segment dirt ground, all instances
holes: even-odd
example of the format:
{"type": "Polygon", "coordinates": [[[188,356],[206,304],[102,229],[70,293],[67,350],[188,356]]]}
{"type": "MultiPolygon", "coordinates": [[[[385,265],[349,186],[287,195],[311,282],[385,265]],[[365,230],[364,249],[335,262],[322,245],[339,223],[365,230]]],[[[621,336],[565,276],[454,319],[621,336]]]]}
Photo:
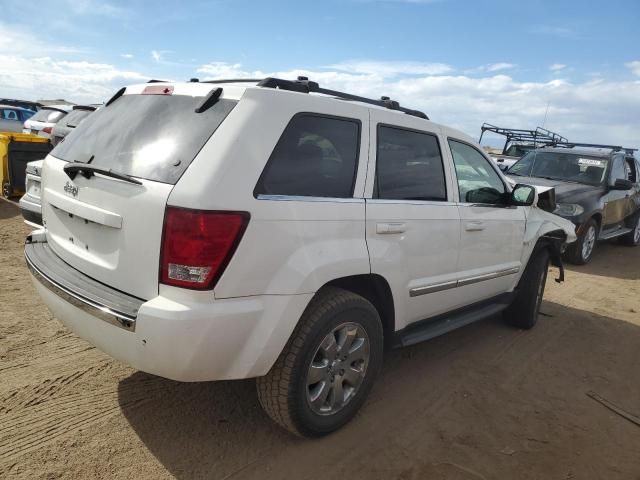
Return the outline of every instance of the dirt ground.
{"type": "Polygon", "coordinates": [[[279,429],[261,412],[252,381],[183,384],[142,373],[118,363],[67,331],[46,309],[32,288],[22,256],[22,242],[27,231],[16,207],[0,199],[0,477],[32,479],[76,478],[157,479],[349,478],[376,479],[640,479],[640,427],[586,396],[593,391],[633,415],[640,416],[640,250],[612,244],[601,245],[591,265],[570,268],[564,285],[549,281],[539,325],[529,333],[508,328],[497,318],[479,322],[432,341],[386,354],[384,370],[363,410],[352,423],[332,436],[314,441],[296,439],[279,429]]]}

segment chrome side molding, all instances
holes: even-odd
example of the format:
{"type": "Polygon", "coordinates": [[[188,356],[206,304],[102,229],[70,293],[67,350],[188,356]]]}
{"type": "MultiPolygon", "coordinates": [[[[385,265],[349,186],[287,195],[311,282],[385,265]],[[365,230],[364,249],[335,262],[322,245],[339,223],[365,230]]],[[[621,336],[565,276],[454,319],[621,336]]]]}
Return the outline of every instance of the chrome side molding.
{"type": "Polygon", "coordinates": [[[418,296],[442,291],[494,279],[504,276],[516,274],[520,271],[520,267],[515,267],[506,269],[481,275],[473,276],[458,280],[412,288],[409,292],[411,298],[418,296]]]}

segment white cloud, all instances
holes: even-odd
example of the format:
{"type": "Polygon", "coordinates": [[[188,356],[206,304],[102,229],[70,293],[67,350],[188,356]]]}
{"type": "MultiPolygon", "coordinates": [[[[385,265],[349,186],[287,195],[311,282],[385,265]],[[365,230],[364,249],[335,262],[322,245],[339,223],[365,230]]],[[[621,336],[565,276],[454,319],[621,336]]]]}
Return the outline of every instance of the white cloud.
{"type": "Polygon", "coordinates": [[[362,74],[378,75],[382,77],[394,77],[402,75],[437,75],[452,72],[453,68],[447,64],[437,63],[427,63],[403,61],[377,61],[353,60],[330,65],[327,68],[349,73],[362,74]]]}
{"type": "Polygon", "coordinates": [[[74,61],[56,60],[50,57],[29,58],[13,55],[0,54],[0,96],[30,99],[53,98],[61,98],[80,103],[95,103],[107,100],[120,86],[147,80],[149,77],[134,71],[121,70],[112,65],[82,61],[74,61]]]}
{"type": "Polygon", "coordinates": [[[152,58],[157,62],[159,62],[162,60],[162,56],[160,52],[156,50],[152,50],[151,53],[152,58]]]}
{"type": "Polygon", "coordinates": [[[212,78],[262,77],[273,76],[284,78],[295,78],[299,75],[304,75],[326,87],[375,98],[387,95],[408,107],[425,111],[434,121],[458,128],[475,137],[479,136],[480,125],[485,122],[517,128],[533,128],[542,123],[548,103],[549,109],[545,126],[575,141],[622,144],[632,146],[640,146],[640,118],[637,114],[640,109],[640,82],[598,79],[575,84],[559,79],[542,82],[520,82],[505,74],[465,75],[438,75],[406,76],[384,75],[367,68],[360,68],[363,72],[346,71],[335,69],[295,69],[277,72],[266,72],[244,68],[241,64],[229,64],[222,62],[213,62],[198,68],[199,73],[212,78]]]}
{"type": "Polygon", "coordinates": [[[625,66],[631,70],[634,75],[640,76],[640,61],[633,61],[631,62],[625,63],[625,66]]]}
{"type": "Polygon", "coordinates": [[[134,58],[134,55],[129,53],[124,53],[120,55],[121,57],[126,59],[130,59],[134,58]]]}
{"type": "Polygon", "coordinates": [[[554,71],[559,71],[564,69],[568,66],[567,65],[558,63],[556,63],[549,66],[549,70],[554,71]]]}
{"type": "Polygon", "coordinates": [[[35,36],[25,27],[17,25],[10,25],[0,22],[0,53],[5,53],[24,56],[29,55],[69,54],[82,52],[82,49],[77,48],[45,41],[35,36]]]}
{"type": "Polygon", "coordinates": [[[123,8],[108,2],[99,0],[64,0],[61,9],[76,15],[90,15],[116,17],[119,17],[125,14],[126,10],[123,8]]]}
{"type": "Polygon", "coordinates": [[[485,67],[488,72],[493,72],[516,68],[516,64],[501,62],[501,63],[497,63],[486,65],[485,67]]]}

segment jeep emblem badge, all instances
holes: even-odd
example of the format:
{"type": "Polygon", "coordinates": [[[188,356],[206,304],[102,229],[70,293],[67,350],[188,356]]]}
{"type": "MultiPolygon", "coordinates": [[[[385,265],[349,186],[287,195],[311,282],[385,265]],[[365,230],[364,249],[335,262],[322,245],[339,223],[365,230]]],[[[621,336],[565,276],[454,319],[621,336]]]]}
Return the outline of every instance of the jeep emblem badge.
{"type": "Polygon", "coordinates": [[[74,197],[78,196],[78,191],[79,191],[77,186],[73,185],[68,181],[67,181],[64,187],[64,191],[69,194],[70,194],[74,197]]]}

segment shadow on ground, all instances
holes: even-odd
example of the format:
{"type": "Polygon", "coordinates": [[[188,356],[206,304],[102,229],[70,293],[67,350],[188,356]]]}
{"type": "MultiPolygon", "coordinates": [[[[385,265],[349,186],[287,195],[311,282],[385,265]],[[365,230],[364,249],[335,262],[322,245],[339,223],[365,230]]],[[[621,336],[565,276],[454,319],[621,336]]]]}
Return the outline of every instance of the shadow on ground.
{"type": "Polygon", "coordinates": [[[14,217],[20,214],[20,208],[14,204],[4,199],[0,199],[0,220],[2,220],[14,217]]]}
{"type": "Polygon", "coordinates": [[[633,247],[622,244],[614,240],[604,242],[598,242],[591,262],[586,265],[574,265],[565,262],[566,269],[577,273],[581,273],[621,279],[636,280],[640,280],[640,247],[633,247]]]}
{"type": "Polygon", "coordinates": [[[383,371],[362,413],[343,430],[320,440],[297,439],[274,425],[261,411],[252,381],[183,384],[137,372],[119,384],[119,399],[124,415],[143,443],[173,476],[181,479],[278,478],[316,478],[320,477],[421,479],[544,478],[633,478],[640,470],[640,461],[635,446],[640,445],[640,429],[586,396],[592,390],[629,411],[640,406],[640,383],[629,380],[638,376],[640,328],[633,324],[546,302],[537,327],[527,332],[510,329],[498,318],[488,319],[422,344],[386,353],[383,371]],[[152,392],[143,403],[129,402],[130,397],[139,398],[143,388],[152,392]]]}

